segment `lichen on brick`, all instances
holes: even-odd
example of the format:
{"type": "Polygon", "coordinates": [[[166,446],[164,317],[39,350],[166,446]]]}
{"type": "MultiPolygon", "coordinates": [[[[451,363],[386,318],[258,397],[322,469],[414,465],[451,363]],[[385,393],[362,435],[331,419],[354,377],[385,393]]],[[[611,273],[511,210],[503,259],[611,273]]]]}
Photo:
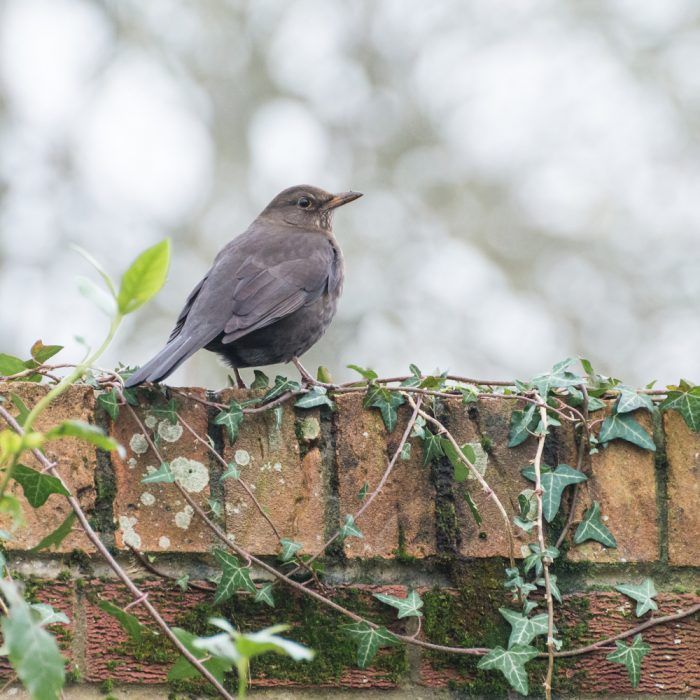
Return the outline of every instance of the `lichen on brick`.
{"type": "Polygon", "coordinates": [[[149,447],[148,442],[144,434],[140,433],[134,433],[129,441],[129,445],[132,451],[136,454],[144,454],[148,451],[149,447]]]}
{"type": "Polygon", "coordinates": [[[199,493],[209,484],[209,471],[201,462],[183,457],[177,457],[170,462],[170,469],[174,477],[182,486],[186,490],[191,493],[199,493]]]}
{"type": "Polygon", "coordinates": [[[163,420],[158,424],[158,428],[157,430],[159,437],[168,442],[173,443],[178,441],[182,437],[183,431],[183,427],[179,422],[174,424],[167,420],[163,420]]]}

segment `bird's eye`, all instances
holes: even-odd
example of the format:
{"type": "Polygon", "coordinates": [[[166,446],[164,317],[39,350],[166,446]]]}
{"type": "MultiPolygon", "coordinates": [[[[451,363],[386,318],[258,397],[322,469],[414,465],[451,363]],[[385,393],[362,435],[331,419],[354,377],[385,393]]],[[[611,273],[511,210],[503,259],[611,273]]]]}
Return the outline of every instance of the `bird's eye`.
{"type": "Polygon", "coordinates": [[[299,207],[305,209],[310,207],[311,206],[311,202],[309,198],[307,197],[302,197],[298,199],[297,204],[299,207]]]}

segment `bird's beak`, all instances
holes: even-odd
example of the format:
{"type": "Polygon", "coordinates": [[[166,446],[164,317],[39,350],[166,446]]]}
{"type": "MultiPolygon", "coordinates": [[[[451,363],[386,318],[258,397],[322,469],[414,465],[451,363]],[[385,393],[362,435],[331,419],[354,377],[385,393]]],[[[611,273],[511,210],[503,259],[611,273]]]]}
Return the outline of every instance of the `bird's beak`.
{"type": "Polygon", "coordinates": [[[326,202],[324,206],[325,209],[333,209],[339,207],[355,200],[362,196],[362,193],[351,191],[335,194],[331,199],[326,202]]]}

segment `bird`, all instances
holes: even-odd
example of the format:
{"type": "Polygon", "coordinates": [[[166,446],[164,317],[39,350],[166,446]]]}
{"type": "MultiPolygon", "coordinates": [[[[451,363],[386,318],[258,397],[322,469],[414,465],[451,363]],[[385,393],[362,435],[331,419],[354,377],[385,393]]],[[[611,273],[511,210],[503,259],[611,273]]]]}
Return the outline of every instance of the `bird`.
{"type": "Polygon", "coordinates": [[[233,239],[217,254],[211,267],[189,295],[165,346],[126,380],[125,388],[135,387],[145,382],[160,383],[194,353],[203,348],[218,354],[234,369],[238,385],[243,385],[237,369],[292,362],[296,365],[305,381],[314,381],[299,361],[300,357],[322,337],[335,315],[344,280],[344,262],[340,247],[333,234],[334,210],[361,197],[363,193],[352,191],[332,194],[314,186],[298,185],[283,190],[266,206],[245,232],[233,239]]]}

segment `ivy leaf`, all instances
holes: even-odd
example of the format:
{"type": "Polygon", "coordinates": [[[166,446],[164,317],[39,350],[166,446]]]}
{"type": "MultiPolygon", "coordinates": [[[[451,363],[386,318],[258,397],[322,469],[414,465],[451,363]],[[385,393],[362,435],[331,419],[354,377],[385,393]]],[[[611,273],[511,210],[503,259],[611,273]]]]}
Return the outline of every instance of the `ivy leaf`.
{"type": "Polygon", "coordinates": [[[11,400],[13,404],[18,410],[18,414],[16,418],[17,422],[22,426],[24,426],[25,421],[30,412],[29,408],[26,405],[22,399],[18,395],[13,393],[11,396],[11,400]]]}
{"type": "Polygon", "coordinates": [[[2,353],[0,353],[0,376],[10,376],[24,371],[26,368],[24,361],[14,356],[2,353]]]}
{"type": "MultiPolygon", "coordinates": [[[[233,666],[233,662],[211,654],[206,650],[195,647],[193,643],[199,637],[181,628],[173,627],[172,631],[178,639],[202,664],[220,683],[224,683],[224,674],[230,671],[233,666]]],[[[168,681],[183,680],[199,676],[199,671],[187,661],[186,657],[180,656],[169,672],[167,677],[168,681]]]]}
{"type": "Polygon", "coordinates": [[[606,403],[603,401],[593,396],[589,396],[588,401],[588,408],[589,412],[594,412],[602,409],[606,407],[606,403]]]}
{"type": "Polygon", "coordinates": [[[365,407],[373,407],[379,409],[388,432],[392,433],[397,424],[398,417],[397,408],[406,401],[399,393],[380,386],[370,385],[366,396],[364,402],[365,407]]]}
{"type": "Polygon", "coordinates": [[[400,643],[396,637],[384,627],[371,628],[365,621],[355,623],[342,626],[343,631],[352,636],[355,640],[357,644],[357,662],[359,667],[363,669],[371,662],[380,647],[395,645],[400,643]]]}
{"type": "Polygon", "coordinates": [[[113,389],[108,392],[102,393],[97,397],[97,403],[105,410],[112,420],[116,420],[118,417],[120,407],[118,401],[118,396],[115,390],[113,389]]]}
{"type": "Polygon", "coordinates": [[[499,608],[499,611],[512,627],[508,644],[508,648],[521,644],[528,645],[536,636],[547,634],[548,630],[548,617],[547,613],[542,613],[531,618],[527,618],[520,613],[507,608],[499,608]]]}
{"type": "Polygon", "coordinates": [[[644,449],[652,451],[656,451],[656,447],[652,439],[646,431],[635,419],[630,413],[625,413],[621,415],[616,414],[606,417],[601,427],[599,438],[599,442],[608,442],[614,439],[623,439],[644,449]]]}
{"type": "Polygon", "coordinates": [[[474,519],[477,527],[480,527],[483,521],[482,517],[479,512],[477,505],[473,498],[469,492],[465,491],[463,495],[465,500],[474,519]]]}
{"type": "Polygon", "coordinates": [[[651,397],[645,394],[640,394],[635,390],[623,385],[618,386],[620,394],[615,407],[616,414],[622,414],[640,409],[645,409],[651,412],[654,407],[651,397]]]}
{"type": "MultiPolygon", "coordinates": [[[[557,602],[562,603],[562,598],[560,590],[557,584],[557,578],[555,574],[550,574],[550,589],[553,596],[557,602]]],[[[546,588],[545,578],[539,578],[535,581],[537,585],[543,588],[546,588]]]]}
{"type": "Polygon", "coordinates": [[[512,688],[522,695],[526,695],[529,693],[527,672],[524,665],[536,657],[540,652],[532,646],[517,644],[506,651],[502,647],[497,646],[481,659],[478,664],[478,668],[487,670],[491,669],[501,671],[512,688]]]}
{"type": "Polygon", "coordinates": [[[642,640],[641,634],[637,634],[632,643],[628,646],[621,641],[617,640],[615,641],[617,649],[606,656],[607,660],[625,665],[627,669],[632,687],[636,688],[639,682],[641,675],[641,664],[643,658],[652,648],[642,640]]]}
{"type": "Polygon", "coordinates": [[[535,414],[536,408],[536,404],[531,404],[524,410],[514,410],[511,415],[508,446],[512,448],[521,444],[529,437],[539,418],[535,414]]]}
{"type": "Polygon", "coordinates": [[[370,369],[363,368],[355,364],[351,364],[346,367],[357,372],[365,379],[370,382],[372,382],[378,378],[378,374],[374,370],[370,369]]]}
{"type": "Polygon", "coordinates": [[[609,548],[616,548],[616,540],[608,528],[603,523],[601,519],[600,506],[598,502],[594,501],[592,505],[586,512],[574,535],[574,543],[579,544],[590,539],[597,541],[609,548]]]}
{"type": "Polygon", "coordinates": [[[168,421],[173,425],[177,424],[178,421],[177,412],[178,407],[175,399],[170,399],[166,406],[154,407],[149,410],[155,416],[168,421]]]}
{"type": "Polygon", "coordinates": [[[104,430],[98,426],[83,421],[75,420],[66,420],[53,428],[46,433],[47,440],[60,439],[66,437],[74,437],[94,445],[108,452],[116,451],[123,457],[125,453],[124,449],[116,440],[105,434],[104,430]]]}
{"type": "Polygon", "coordinates": [[[546,546],[544,552],[541,552],[539,545],[535,544],[530,544],[529,547],[531,554],[526,557],[523,562],[523,568],[525,573],[528,573],[534,566],[535,570],[535,574],[538,578],[543,572],[543,564],[542,559],[546,557],[552,560],[556,559],[559,555],[559,550],[554,546],[546,546]]]}
{"type": "Polygon", "coordinates": [[[170,240],[166,239],[142,252],[126,271],[122,277],[119,291],[117,297],[118,309],[120,314],[127,314],[134,311],[160,291],[166,280],[170,258],[170,240]]]}
{"type": "Polygon", "coordinates": [[[17,464],[12,471],[12,478],[22,486],[23,492],[25,497],[32,507],[36,508],[42,506],[51,494],[55,493],[70,497],[70,494],[59,479],[47,473],[40,472],[21,464],[17,464]]]}
{"type": "Polygon", "coordinates": [[[636,616],[639,617],[649,611],[654,611],[658,609],[658,605],[653,599],[657,594],[652,578],[647,578],[640,585],[626,584],[622,584],[614,587],[620,592],[636,601],[637,601],[636,616]]]}
{"type": "Polygon", "coordinates": [[[223,550],[218,548],[214,550],[214,555],[222,566],[222,575],[217,587],[214,600],[214,604],[218,604],[230,598],[238,590],[243,590],[257,595],[257,589],[250,576],[250,568],[241,566],[237,557],[229,554],[223,550]]]}
{"type": "Polygon", "coordinates": [[[229,408],[220,412],[215,418],[215,424],[224,426],[228,434],[230,443],[233,444],[238,436],[240,426],[244,419],[243,409],[238,402],[231,400],[229,404],[229,408]]]}
{"type": "Polygon", "coordinates": [[[170,469],[169,463],[163,462],[158,470],[154,471],[142,478],[141,483],[175,483],[176,478],[170,469]]]}
{"type": "Polygon", "coordinates": [[[75,279],[79,293],[89,301],[93,303],[97,308],[110,318],[114,316],[117,309],[117,303],[115,297],[110,293],[102,288],[91,279],[87,277],[79,275],[75,279]]]}
{"type": "Polygon", "coordinates": [[[476,454],[473,447],[470,444],[466,443],[460,447],[461,455],[448,438],[441,438],[441,444],[443,452],[447,456],[454,468],[454,478],[459,484],[468,478],[470,471],[464,460],[474,465],[476,461],[476,454]]]}
{"type": "Polygon", "coordinates": [[[65,681],[65,661],[59,650],[56,640],[32,614],[32,609],[19,593],[14,583],[2,579],[0,587],[9,607],[8,615],[2,617],[1,624],[5,650],[13,668],[32,698],[39,700],[58,700],[65,681]]]}
{"type": "Polygon", "coordinates": [[[690,429],[696,432],[700,432],[700,387],[693,387],[685,391],[670,391],[666,399],[660,404],[659,408],[664,411],[672,409],[678,411],[682,416],[685,422],[690,429]]]}
{"type": "Polygon", "coordinates": [[[420,610],[423,606],[423,602],[418,593],[414,589],[408,593],[407,598],[400,598],[386,594],[374,594],[375,598],[397,609],[398,613],[397,617],[400,619],[407,617],[422,617],[420,610]]]}
{"type": "Polygon", "coordinates": [[[237,464],[233,462],[229,462],[227,469],[220,477],[220,482],[228,478],[231,478],[236,480],[240,478],[240,471],[237,464]]]}
{"type": "Polygon", "coordinates": [[[426,430],[423,442],[423,467],[427,466],[432,462],[437,460],[444,455],[442,444],[442,438],[426,430]]]}
{"type": "Polygon", "coordinates": [[[411,443],[407,441],[404,444],[400,452],[400,458],[402,461],[406,461],[410,459],[411,455],[411,443]]]}
{"type": "Polygon", "coordinates": [[[299,398],[294,405],[299,408],[308,409],[324,405],[333,409],[334,405],[328,395],[325,387],[315,386],[308,392],[299,398]]]}
{"type": "Polygon", "coordinates": [[[362,486],[357,496],[358,500],[363,501],[366,497],[369,489],[369,485],[366,481],[362,486]]]}
{"type": "Polygon", "coordinates": [[[299,383],[289,379],[278,374],[275,379],[275,384],[263,397],[261,401],[263,404],[271,401],[285,393],[290,392],[294,393],[299,391],[301,387],[299,383]]]}
{"type": "Polygon", "coordinates": [[[273,608],[275,607],[275,602],[272,594],[273,586],[271,583],[269,583],[259,588],[258,588],[254,598],[255,602],[262,602],[273,608]]]}
{"type": "Polygon", "coordinates": [[[31,347],[31,356],[37,363],[42,364],[62,350],[64,346],[58,345],[44,345],[41,340],[37,340],[31,347]]]}
{"type": "MultiPolygon", "coordinates": [[[[554,471],[541,471],[541,484],[544,491],[542,499],[543,514],[547,522],[551,522],[559,511],[563,491],[568,486],[587,481],[587,476],[565,464],[559,464],[554,471]]],[[[524,469],[521,473],[528,479],[534,482],[536,481],[534,466],[524,469]]]]}
{"type": "Polygon", "coordinates": [[[70,620],[65,613],[55,610],[51,605],[40,603],[34,603],[30,605],[34,618],[42,625],[45,626],[56,624],[70,624],[70,620]]]}
{"type": "Polygon", "coordinates": [[[339,536],[342,540],[350,536],[354,536],[359,538],[363,538],[363,534],[357,527],[355,523],[354,518],[351,514],[345,515],[345,522],[341,527],[339,531],[339,536]]]}
{"type": "Polygon", "coordinates": [[[282,548],[279,557],[283,562],[287,562],[294,558],[297,552],[302,549],[303,545],[286,538],[281,538],[280,543],[282,548]]]}
{"type": "Polygon", "coordinates": [[[250,388],[254,390],[258,390],[267,389],[269,385],[269,379],[266,374],[259,370],[255,369],[254,372],[254,379],[252,383],[250,388]]]}
{"type": "Polygon", "coordinates": [[[99,600],[98,607],[111,616],[115,618],[127,633],[130,639],[136,643],[141,643],[145,638],[158,636],[157,634],[141,623],[137,617],[107,600],[99,600]]]}
{"type": "Polygon", "coordinates": [[[36,546],[29,550],[29,551],[34,553],[52,546],[58,547],[61,543],[71,532],[76,517],[75,512],[71,510],[69,514],[59,527],[40,541],[36,546]]]}

